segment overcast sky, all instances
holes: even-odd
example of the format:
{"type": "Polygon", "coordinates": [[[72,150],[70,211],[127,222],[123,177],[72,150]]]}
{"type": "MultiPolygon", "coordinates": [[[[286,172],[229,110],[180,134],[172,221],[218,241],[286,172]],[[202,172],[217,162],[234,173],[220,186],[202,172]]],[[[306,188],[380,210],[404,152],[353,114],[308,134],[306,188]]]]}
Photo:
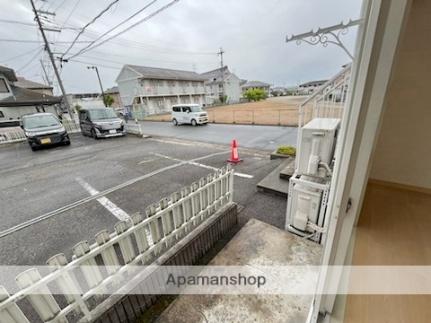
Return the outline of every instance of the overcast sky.
{"type": "MultiPolygon", "coordinates": [[[[99,91],[96,74],[85,67],[92,64],[98,65],[105,89],[114,85],[122,64],[131,64],[189,70],[203,72],[219,67],[220,61],[216,53],[221,46],[225,50],[224,61],[237,76],[244,79],[264,81],[276,85],[289,86],[312,80],[328,78],[338,72],[341,66],[350,60],[340,48],[333,46],[324,47],[284,42],[287,34],[303,32],[360,17],[361,0],[179,0],[176,4],[117,38],[76,58],[79,62],[64,63],[61,73],[67,92],[74,93],[99,91]]],[[[33,15],[29,0],[0,0],[0,60],[0,64],[14,68],[17,74],[36,81],[42,81],[43,72],[39,60],[47,58],[41,43],[18,43],[1,41],[5,39],[41,41],[36,26],[7,23],[1,20],[10,19],[33,24],[33,15]]],[[[56,12],[55,23],[60,26],[80,28],[90,21],[113,0],[35,0],[38,8],[56,12]]],[[[91,41],[144,6],[151,1],[120,0],[80,37],[80,41],[91,41]]],[[[62,30],[61,33],[48,32],[49,39],[55,42],[70,42],[77,34],[77,30],[62,30]]],[[[166,4],[171,0],[159,0],[135,18],[117,30],[120,31],[166,4]]],[[[353,52],[356,32],[356,27],[342,38],[353,52]]],[[[69,45],[56,43],[53,48],[56,53],[63,53],[69,45]]],[[[81,43],[74,45],[67,57],[86,45],[81,43]]]]}

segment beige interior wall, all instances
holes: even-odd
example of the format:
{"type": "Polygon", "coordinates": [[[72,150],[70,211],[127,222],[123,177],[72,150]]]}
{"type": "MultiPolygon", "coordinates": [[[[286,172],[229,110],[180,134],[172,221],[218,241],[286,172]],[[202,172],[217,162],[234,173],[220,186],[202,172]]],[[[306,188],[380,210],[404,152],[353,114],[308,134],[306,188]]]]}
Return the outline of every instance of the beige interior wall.
{"type": "Polygon", "coordinates": [[[401,42],[388,95],[386,108],[383,118],[383,123],[375,153],[370,177],[373,179],[426,188],[431,188],[431,40],[431,0],[414,0],[407,24],[405,33],[401,42]]]}

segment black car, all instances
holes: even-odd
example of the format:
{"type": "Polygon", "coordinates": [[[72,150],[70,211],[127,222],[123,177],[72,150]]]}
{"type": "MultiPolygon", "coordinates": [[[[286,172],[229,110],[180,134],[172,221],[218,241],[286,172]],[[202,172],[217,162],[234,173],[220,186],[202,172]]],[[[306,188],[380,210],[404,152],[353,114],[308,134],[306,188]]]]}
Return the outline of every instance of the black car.
{"type": "Polygon", "coordinates": [[[33,151],[40,147],[58,144],[70,145],[70,138],[65,128],[56,116],[50,113],[36,113],[23,116],[21,126],[23,129],[26,137],[30,146],[33,151]]]}

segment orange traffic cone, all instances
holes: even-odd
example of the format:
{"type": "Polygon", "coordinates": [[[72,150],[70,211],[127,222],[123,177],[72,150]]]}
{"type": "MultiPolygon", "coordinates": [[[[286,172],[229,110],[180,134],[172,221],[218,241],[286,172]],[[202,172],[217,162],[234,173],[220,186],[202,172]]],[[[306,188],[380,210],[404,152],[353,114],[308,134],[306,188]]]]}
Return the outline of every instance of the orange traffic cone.
{"type": "Polygon", "coordinates": [[[243,160],[239,158],[238,151],[238,147],[236,139],[235,138],[232,142],[231,147],[231,155],[230,159],[227,160],[227,162],[236,164],[242,161],[243,160]]]}

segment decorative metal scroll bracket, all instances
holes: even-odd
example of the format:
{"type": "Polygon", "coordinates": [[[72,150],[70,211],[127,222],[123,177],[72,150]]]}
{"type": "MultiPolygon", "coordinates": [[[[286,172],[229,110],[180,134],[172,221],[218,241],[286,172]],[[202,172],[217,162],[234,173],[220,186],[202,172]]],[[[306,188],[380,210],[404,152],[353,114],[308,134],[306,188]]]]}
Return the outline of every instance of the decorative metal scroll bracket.
{"type": "Polygon", "coordinates": [[[313,45],[322,44],[325,48],[328,44],[332,44],[337,46],[344,50],[347,55],[353,60],[353,56],[346,47],[343,43],[340,37],[348,33],[348,28],[354,26],[361,24],[362,19],[352,20],[350,19],[347,23],[342,22],[339,24],[328,27],[322,28],[318,28],[316,31],[312,30],[308,32],[296,35],[291,35],[286,37],[286,42],[296,41],[297,45],[301,44],[303,42],[313,45]]]}

